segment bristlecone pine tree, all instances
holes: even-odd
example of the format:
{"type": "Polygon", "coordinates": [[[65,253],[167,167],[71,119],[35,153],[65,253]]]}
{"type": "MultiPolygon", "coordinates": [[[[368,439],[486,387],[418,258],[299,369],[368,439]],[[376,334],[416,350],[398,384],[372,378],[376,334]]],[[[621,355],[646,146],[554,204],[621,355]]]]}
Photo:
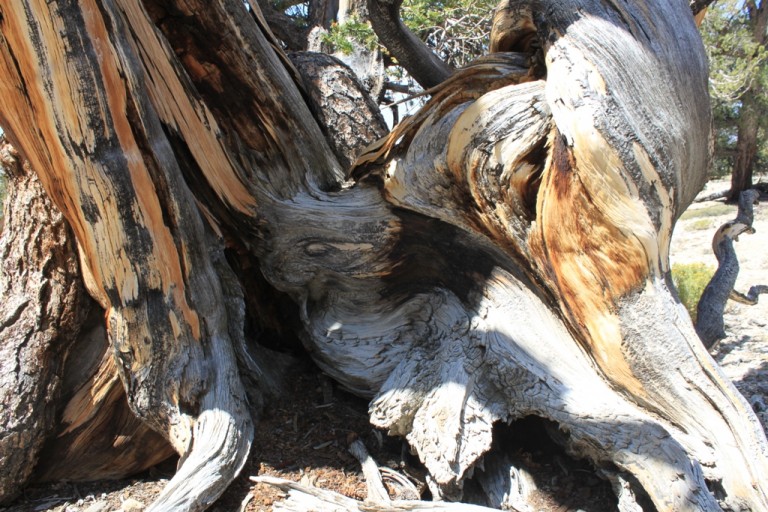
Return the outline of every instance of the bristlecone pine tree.
{"type": "MultiPolygon", "coordinates": [[[[33,475],[73,479],[103,478],[137,471],[176,451],[181,465],[150,510],[204,510],[243,468],[258,421],[258,402],[269,389],[274,356],[252,341],[259,328],[299,334],[319,367],[345,387],[370,400],[370,421],[406,439],[427,468],[433,497],[460,502],[464,481],[474,473],[488,493],[488,507],[500,507],[513,468],[492,437],[493,425],[535,415],[556,425],[568,454],[589,460],[614,484],[622,511],[650,502],[658,511],[768,510],[768,460],[765,435],[750,408],[705,351],[671,284],[668,256],[672,226],[703,185],[710,158],[710,116],[705,55],[689,4],[682,0],[508,0],[495,13],[490,54],[433,87],[428,105],[385,137],[374,105],[349,72],[322,55],[285,55],[253,1],[248,10],[241,0],[17,0],[0,6],[0,123],[17,152],[3,148],[14,191],[2,244],[0,500],[10,500],[33,475]],[[348,170],[342,166],[361,145],[369,145],[348,170]]],[[[396,18],[397,1],[369,0],[369,15],[396,18]]],[[[393,33],[416,56],[419,41],[393,33]]],[[[413,60],[422,70],[440,66],[426,57],[413,60]]]]}

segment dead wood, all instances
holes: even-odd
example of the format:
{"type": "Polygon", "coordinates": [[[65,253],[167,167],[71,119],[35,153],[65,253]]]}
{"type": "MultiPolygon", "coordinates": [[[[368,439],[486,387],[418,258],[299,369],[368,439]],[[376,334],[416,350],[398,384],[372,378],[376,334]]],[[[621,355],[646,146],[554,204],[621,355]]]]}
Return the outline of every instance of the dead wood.
{"type": "MultiPolygon", "coordinates": [[[[114,367],[135,416],[164,437],[181,456],[180,468],[152,509],[204,510],[235,477],[248,454],[254,419],[243,381],[252,380],[254,402],[268,379],[268,357],[244,365],[246,287],[241,287],[224,255],[237,254],[243,273],[255,273],[295,304],[294,330],[321,369],[355,394],[370,398],[371,423],[406,438],[429,472],[429,486],[435,499],[462,501],[466,479],[492,455],[494,425],[532,416],[551,421],[570,456],[587,459],[613,482],[625,511],[637,506],[632,496],[645,494],[658,510],[768,509],[768,446],[752,410],[707,354],[672,291],[668,248],[674,223],[702,188],[710,156],[706,57],[688,5],[652,0],[507,2],[512,20],[495,20],[515,51],[492,54],[441,82],[424,108],[359,157],[350,183],[302,89],[307,87],[257,16],[248,15],[240,0],[29,2],[3,12],[0,66],[7,86],[0,98],[4,125],[23,149],[77,237],[89,291],[104,309],[114,367]]],[[[514,467],[502,453],[488,479],[516,487],[514,467]]],[[[466,504],[393,502],[392,506],[439,510],[471,510],[466,504]]],[[[360,509],[359,504],[315,490],[312,498],[360,509]]]]}
{"type": "Polygon", "coordinates": [[[710,348],[719,340],[726,336],[723,316],[728,298],[747,304],[756,304],[760,293],[766,293],[767,287],[763,285],[752,286],[746,295],[734,290],[739,271],[739,261],[733,244],[742,233],[753,234],[754,207],[760,195],[759,191],[751,189],[741,193],[736,218],[723,224],[715,233],[712,244],[713,251],[718,261],[718,268],[705,289],[697,306],[697,315],[696,330],[705,347],[710,348]]]}
{"type": "Polygon", "coordinates": [[[29,165],[4,138],[0,137],[0,163],[8,181],[8,194],[4,207],[4,224],[0,241],[2,266],[0,272],[0,411],[0,504],[15,497],[32,474],[45,441],[56,431],[58,402],[61,398],[64,362],[91,304],[80,279],[75,240],[63,216],[50,201],[29,165]]]}

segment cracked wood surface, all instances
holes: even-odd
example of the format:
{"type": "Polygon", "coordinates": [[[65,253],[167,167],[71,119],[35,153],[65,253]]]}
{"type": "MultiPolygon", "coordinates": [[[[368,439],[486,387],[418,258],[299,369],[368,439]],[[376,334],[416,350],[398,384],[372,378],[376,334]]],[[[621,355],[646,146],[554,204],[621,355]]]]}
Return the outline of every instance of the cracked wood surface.
{"type": "Polygon", "coordinates": [[[746,296],[734,290],[739,271],[738,258],[733,244],[742,233],[752,234],[756,231],[752,226],[754,218],[753,209],[760,195],[759,190],[751,189],[741,193],[739,200],[737,217],[721,226],[713,236],[712,248],[718,262],[718,268],[703,292],[697,307],[696,331],[706,348],[710,348],[717,341],[725,337],[724,314],[727,301],[731,299],[748,304],[756,305],[759,294],[768,292],[768,288],[764,285],[752,286],[746,296]]]}
{"type": "MultiPolygon", "coordinates": [[[[173,101],[152,104],[152,90],[145,90],[146,78],[137,65],[140,55],[131,44],[124,13],[114,3],[24,2],[14,10],[4,9],[1,65],[6,79],[3,84],[3,125],[23,149],[47,191],[72,226],[93,288],[89,290],[105,309],[108,335],[116,358],[116,366],[134,413],[168,439],[185,461],[155,505],[156,509],[182,507],[191,510],[203,509],[220,494],[242,465],[249,451],[252,425],[229,337],[225,307],[218,277],[212,266],[201,215],[184,183],[156,109],[174,105],[173,101]]],[[[179,119],[186,126],[199,111],[190,110],[179,119]]],[[[235,182],[214,183],[237,195],[235,182]]],[[[181,101],[189,95],[181,89],[175,97],[181,101]]],[[[142,25],[133,23],[133,38],[142,25]]],[[[202,137],[195,142],[205,148],[202,137]]]]}
{"type": "Polygon", "coordinates": [[[0,469],[0,500],[9,500],[21,491],[21,487],[31,475],[46,439],[56,430],[57,403],[61,394],[64,360],[77,335],[83,317],[88,307],[88,299],[79,277],[75,242],[61,214],[49,201],[32,171],[3,137],[0,141],[0,160],[9,183],[0,248],[2,255],[2,274],[0,280],[0,394],[0,469]]]}
{"type": "Polygon", "coordinates": [[[537,2],[535,17],[523,2],[510,2],[509,14],[525,18],[498,24],[510,37],[493,37],[502,48],[524,52],[490,55],[436,87],[427,106],[360,158],[349,183],[297,84],[300,77],[240,1],[133,2],[128,0],[46,3],[29,0],[4,14],[2,28],[3,124],[23,149],[78,238],[91,292],[108,312],[108,332],[132,408],[140,418],[165,435],[182,456],[182,466],[153,508],[204,509],[236,474],[248,451],[251,427],[232,345],[242,332],[238,294],[225,298],[222,244],[257,255],[266,280],[297,302],[308,349],[321,368],[355,393],[371,398],[371,422],[407,438],[430,472],[433,495],[461,500],[463,483],[491,447],[492,423],[534,415],[556,421],[572,454],[590,459],[615,481],[644,490],[659,510],[768,509],[765,437],[749,407],[704,351],[684,310],[670,292],[668,252],[672,226],[703,183],[708,160],[710,120],[703,49],[687,4],[670,0],[537,2]]]}

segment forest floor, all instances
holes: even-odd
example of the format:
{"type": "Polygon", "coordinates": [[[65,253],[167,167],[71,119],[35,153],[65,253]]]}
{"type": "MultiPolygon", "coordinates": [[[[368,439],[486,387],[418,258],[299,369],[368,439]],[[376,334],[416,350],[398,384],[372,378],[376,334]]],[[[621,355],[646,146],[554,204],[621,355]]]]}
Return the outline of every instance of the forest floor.
{"type": "MultiPolygon", "coordinates": [[[[387,466],[411,477],[414,482],[423,482],[419,466],[401,441],[374,430],[367,422],[367,402],[346,393],[320,374],[308,363],[301,363],[288,394],[280,402],[269,405],[258,423],[251,458],[241,475],[211,509],[216,512],[249,511],[269,511],[281,493],[263,484],[253,484],[247,477],[257,475],[277,476],[336,491],[354,498],[365,499],[366,489],[359,463],[346,449],[352,439],[361,439],[380,466],[387,466]]],[[[540,423],[524,421],[504,429],[511,438],[526,438],[529,442],[516,448],[516,458],[523,461],[536,482],[536,509],[548,512],[609,512],[617,509],[609,484],[596,476],[587,463],[573,461],[543,435],[540,423]]],[[[175,461],[169,461],[133,479],[87,483],[62,483],[30,486],[17,502],[1,512],[82,512],[141,511],[155,498],[175,470],[175,461]]],[[[713,348],[712,354],[752,405],[765,427],[768,423],[768,296],[752,307],[730,301],[725,314],[727,337],[713,348]]],[[[673,264],[700,262],[715,268],[716,262],[711,250],[711,237],[721,224],[735,217],[736,207],[718,200],[693,204],[676,228],[671,257],[673,264]]],[[[755,224],[756,234],[742,236],[736,244],[741,270],[736,288],[744,293],[754,284],[768,284],[768,198],[763,197],[763,204],[756,206],[755,224]]],[[[711,182],[702,195],[727,188],[727,182],[711,182]]]]}

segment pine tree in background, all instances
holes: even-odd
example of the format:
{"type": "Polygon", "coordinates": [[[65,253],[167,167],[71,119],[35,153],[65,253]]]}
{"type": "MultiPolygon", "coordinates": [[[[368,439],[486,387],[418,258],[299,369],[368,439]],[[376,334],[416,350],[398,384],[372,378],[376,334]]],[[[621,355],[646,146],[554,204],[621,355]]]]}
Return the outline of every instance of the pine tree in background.
{"type": "Polygon", "coordinates": [[[768,53],[766,49],[768,22],[768,12],[765,1],[726,0],[714,4],[706,15],[701,31],[709,55],[711,69],[710,84],[716,132],[715,164],[712,172],[717,176],[732,174],[731,189],[728,196],[729,200],[736,200],[741,192],[751,187],[754,173],[765,172],[768,161],[768,144],[766,140],[768,101],[765,94],[768,90],[768,53]]]}

